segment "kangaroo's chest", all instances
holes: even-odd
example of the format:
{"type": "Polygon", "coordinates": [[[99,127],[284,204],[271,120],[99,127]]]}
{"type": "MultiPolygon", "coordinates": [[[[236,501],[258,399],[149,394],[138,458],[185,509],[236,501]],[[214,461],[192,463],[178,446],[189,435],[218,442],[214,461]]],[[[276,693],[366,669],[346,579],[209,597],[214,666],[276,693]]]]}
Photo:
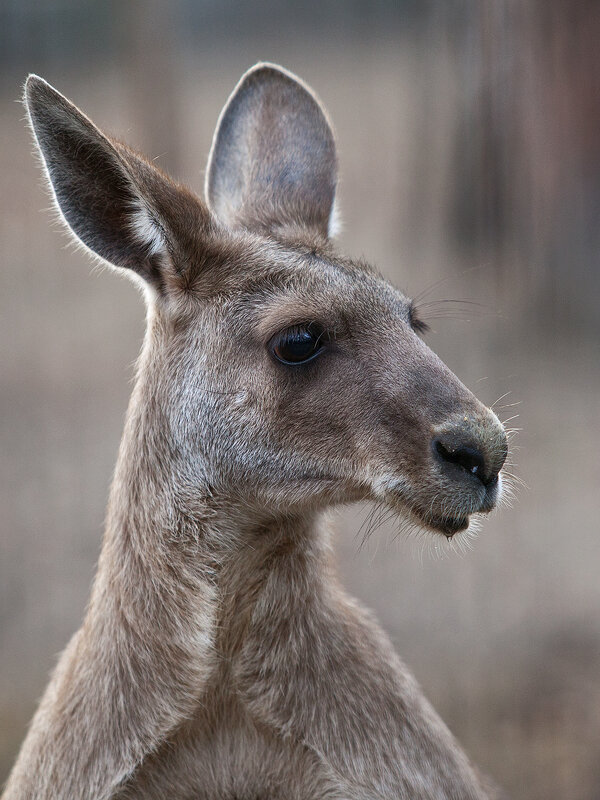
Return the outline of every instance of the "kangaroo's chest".
{"type": "Polygon", "coordinates": [[[176,800],[335,800],[346,796],[320,760],[312,751],[255,724],[246,714],[234,697],[201,706],[195,718],[183,727],[154,754],[146,759],[119,796],[124,800],[162,800],[166,797],[176,800]]]}

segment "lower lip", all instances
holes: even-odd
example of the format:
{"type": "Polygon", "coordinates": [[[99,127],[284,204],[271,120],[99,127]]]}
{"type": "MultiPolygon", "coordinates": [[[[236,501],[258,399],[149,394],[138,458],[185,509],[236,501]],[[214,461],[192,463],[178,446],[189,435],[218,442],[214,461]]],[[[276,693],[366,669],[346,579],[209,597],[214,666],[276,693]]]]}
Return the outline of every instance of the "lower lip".
{"type": "Polygon", "coordinates": [[[454,519],[450,518],[431,520],[430,525],[431,527],[449,537],[450,537],[457,533],[466,529],[469,525],[469,519],[466,517],[454,519]]]}

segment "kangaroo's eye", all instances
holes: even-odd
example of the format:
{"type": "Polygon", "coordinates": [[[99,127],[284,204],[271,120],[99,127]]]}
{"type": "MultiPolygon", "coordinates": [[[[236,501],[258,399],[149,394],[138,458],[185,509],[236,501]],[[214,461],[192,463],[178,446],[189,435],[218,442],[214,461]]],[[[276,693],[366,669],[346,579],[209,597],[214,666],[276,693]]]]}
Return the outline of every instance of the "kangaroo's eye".
{"type": "Polygon", "coordinates": [[[277,360],[284,364],[295,365],[306,363],[317,357],[324,349],[326,334],[322,326],[315,323],[304,325],[298,325],[281,332],[272,339],[269,346],[271,352],[277,360]]]}

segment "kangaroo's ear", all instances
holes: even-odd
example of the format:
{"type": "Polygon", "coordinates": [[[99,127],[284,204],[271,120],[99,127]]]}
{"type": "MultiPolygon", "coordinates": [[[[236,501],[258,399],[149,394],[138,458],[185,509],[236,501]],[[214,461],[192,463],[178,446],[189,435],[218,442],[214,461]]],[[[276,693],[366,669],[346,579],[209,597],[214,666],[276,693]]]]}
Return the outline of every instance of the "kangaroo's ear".
{"type": "Polygon", "coordinates": [[[243,76],[222,112],[216,130],[209,159],[206,183],[206,200],[216,216],[227,225],[267,231],[287,226],[301,226],[324,236],[329,235],[336,187],[337,167],[334,137],[323,107],[310,89],[292,74],[274,65],[258,64],[243,76]]]}
{"type": "Polygon", "coordinates": [[[203,219],[208,220],[208,211],[200,201],[127,147],[107,137],[77,108],[41,78],[31,75],[25,85],[25,102],[36,141],[42,156],[57,205],[64,219],[77,238],[93,252],[114,266],[131,269],[157,288],[164,286],[165,272],[177,272],[181,259],[177,254],[182,242],[179,229],[198,230],[203,219]]]}

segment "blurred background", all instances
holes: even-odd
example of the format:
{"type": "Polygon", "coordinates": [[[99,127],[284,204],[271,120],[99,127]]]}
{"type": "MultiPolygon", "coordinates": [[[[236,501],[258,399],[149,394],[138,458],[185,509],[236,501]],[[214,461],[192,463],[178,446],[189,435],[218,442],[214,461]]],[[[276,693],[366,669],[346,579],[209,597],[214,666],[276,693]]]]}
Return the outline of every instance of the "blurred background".
{"type": "Polygon", "coordinates": [[[101,542],[104,508],[144,322],[144,306],[134,287],[108,271],[93,270],[54,225],[18,97],[27,71],[39,72],[106,129],[144,152],[199,193],[217,114],[242,72],[258,60],[277,61],[309,81],[329,109],[340,141],[342,250],[369,259],[407,293],[418,298],[432,329],[427,341],[474,392],[521,432],[514,440],[511,469],[524,483],[514,504],[487,519],[470,552],[427,537],[406,541],[388,521],[363,542],[369,509],[352,508],[339,514],[338,556],[345,582],[379,617],[426,692],[473,759],[515,798],[576,800],[600,797],[600,535],[597,507],[600,482],[600,3],[583,0],[465,0],[370,0],[239,3],[232,0],[127,0],[0,0],[0,432],[0,782],[7,774],[53,663],[82,617],[101,542]]]}

